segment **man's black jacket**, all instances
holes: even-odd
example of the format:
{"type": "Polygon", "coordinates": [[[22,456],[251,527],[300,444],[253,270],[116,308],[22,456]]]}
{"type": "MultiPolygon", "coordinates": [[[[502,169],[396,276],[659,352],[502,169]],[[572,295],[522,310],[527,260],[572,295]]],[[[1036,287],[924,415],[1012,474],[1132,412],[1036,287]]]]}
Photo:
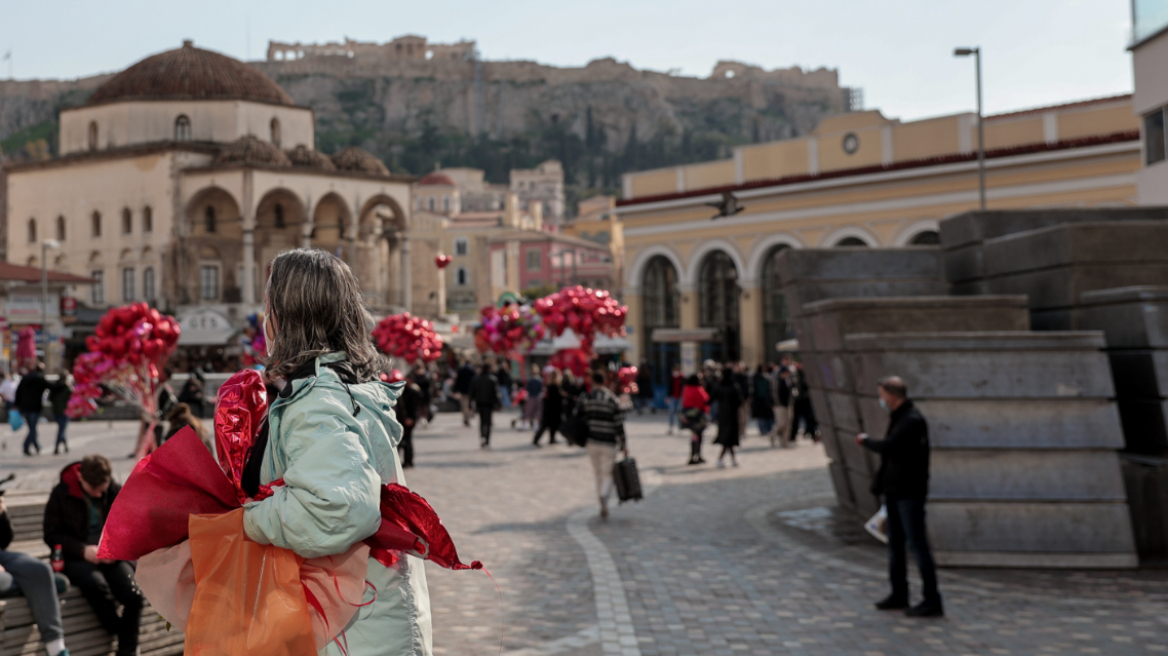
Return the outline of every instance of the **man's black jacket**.
{"type": "Polygon", "coordinates": [[[887,432],[884,440],[864,439],[863,446],[881,455],[881,467],[871,487],[871,493],[891,498],[923,498],[927,496],[928,488],[930,452],[927,423],[911,401],[905,400],[903,404],[891,413],[887,432]]]}
{"type": "Polygon", "coordinates": [[[91,504],[97,506],[104,523],[110,509],[120,490],[120,485],[112,481],[101,498],[88,498],[80,483],[80,462],[67,466],[62,472],[59,483],[52,491],[46,505],[43,527],[43,538],[50,548],[57,544],[62,544],[65,560],[83,560],[84,550],[89,543],[89,509],[91,504]]]}

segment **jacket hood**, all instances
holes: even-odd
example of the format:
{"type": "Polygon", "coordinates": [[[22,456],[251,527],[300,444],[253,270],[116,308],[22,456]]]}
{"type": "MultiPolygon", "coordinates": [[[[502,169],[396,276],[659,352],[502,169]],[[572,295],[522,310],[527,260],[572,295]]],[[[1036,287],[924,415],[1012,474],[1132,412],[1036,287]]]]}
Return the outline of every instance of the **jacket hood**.
{"type": "Polygon", "coordinates": [[[66,466],[60,474],[60,482],[67,485],[70,495],[80,499],[84,499],[84,491],[81,485],[81,479],[80,470],[81,462],[79,461],[66,466]]]}

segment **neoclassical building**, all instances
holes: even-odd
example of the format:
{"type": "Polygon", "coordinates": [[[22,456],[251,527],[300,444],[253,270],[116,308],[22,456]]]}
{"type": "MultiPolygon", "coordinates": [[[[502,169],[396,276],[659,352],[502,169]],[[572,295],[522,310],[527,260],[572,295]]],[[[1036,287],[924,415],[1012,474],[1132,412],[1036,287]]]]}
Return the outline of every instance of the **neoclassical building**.
{"type": "MultiPolygon", "coordinates": [[[[807,137],[736,147],[730,159],[624,175],[623,197],[612,212],[619,217],[624,237],[624,294],[637,357],[649,357],[658,376],[679,358],[678,334],[698,343],[698,357],[718,360],[743,359],[751,366],[777,358],[776,343],[791,337],[776,259],[786,248],[893,247],[938,244],[938,222],[947,216],[978,208],[977,115],[963,114],[909,122],[888,119],[875,110],[828,117],[807,137]],[[723,217],[713,205],[724,204],[728,193],[742,210],[723,217]]],[[[1133,112],[1131,96],[1119,96],[984,117],[988,209],[1136,205],[1138,176],[1142,159],[1139,119],[1133,112]]]]}
{"type": "Polygon", "coordinates": [[[379,159],[355,147],[329,156],[314,150],[314,116],[311,108],[297,106],[284,90],[252,66],[184,42],[183,47],[146,58],[118,74],[96,90],[85,105],[60,112],[60,156],[49,161],[14,165],[8,170],[9,261],[39,267],[44,240],[55,240],[58,246],[47,250],[50,267],[99,280],[82,303],[96,309],[141,300],[180,314],[193,308],[212,309],[237,322],[261,307],[266,268],[279,251],[302,246],[319,246],[348,261],[357,273],[369,305],[379,313],[414,307],[415,297],[424,305],[435,280],[426,279],[419,291],[411,283],[410,227],[410,177],[391,174],[379,159]]]}

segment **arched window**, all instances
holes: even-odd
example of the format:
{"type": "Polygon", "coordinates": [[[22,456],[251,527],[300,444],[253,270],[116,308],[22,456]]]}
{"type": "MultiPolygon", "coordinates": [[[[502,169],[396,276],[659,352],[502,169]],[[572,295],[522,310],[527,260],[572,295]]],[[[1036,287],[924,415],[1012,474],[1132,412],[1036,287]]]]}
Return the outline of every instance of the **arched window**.
{"type": "Polygon", "coordinates": [[[926,230],[915,235],[910,242],[911,245],[940,245],[940,237],[938,232],[930,230],[926,230]]]}
{"type": "Polygon", "coordinates": [[[450,196],[444,194],[443,199],[443,212],[449,212],[451,208],[450,196]]]}
{"type": "Polygon", "coordinates": [[[713,359],[718,362],[734,361],[740,358],[739,321],[739,301],[741,291],[737,282],[738,273],[731,257],[722,251],[715,251],[706,256],[701,266],[699,278],[699,320],[702,327],[717,328],[719,332],[715,339],[703,345],[703,359],[713,359]]]}
{"type": "Polygon", "coordinates": [[[835,247],[867,247],[868,245],[865,241],[857,237],[846,237],[835,244],[835,247]]]}
{"type": "Polygon", "coordinates": [[[458,266],[455,272],[455,281],[456,285],[461,287],[469,285],[469,273],[467,268],[463,266],[458,266]]]}
{"type": "Polygon", "coordinates": [[[209,205],[205,208],[204,221],[204,226],[205,232],[212,233],[216,232],[216,214],[214,206],[209,205]]]}
{"type": "Polygon", "coordinates": [[[282,204],[277,203],[274,207],[274,224],[276,228],[282,228],[286,227],[284,208],[283,208],[282,204]]]}
{"type": "Polygon", "coordinates": [[[174,126],[174,140],[180,142],[191,141],[191,126],[190,119],[185,115],[181,115],[176,118],[174,126]]]}
{"type": "Polygon", "coordinates": [[[122,234],[132,234],[132,211],[128,208],[124,208],[122,214],[122,234]]]}
{"type": "Polygon", "coordinates": [[[155,276],[153,267],[146,267],[143,271],[143,296],[144,300],[149,301],[155,300],[155,276]]]}
{"type": "Polygon", "coordinates": [[[66,222],[64,216],[58,216],[56,222],[56,239],[59,241],[64,241],[66,238],[66,222]]]}
{"type": "Polygon", "coordinates": [[[91,232],[93,237],[100,237],[102,233],[101,215],[99,211],[94,211],[91,217],[91,232]]]}
{"type": "Polygon", "coordinates": [[[771,360],[777,358],[776,345],[780,342],[793,337],[788,318],[788,310],[782,290],[783,284],[779,274],[778,257],[789,247],[785,244],[777,246],[770,251],[763,264],[761,287],[763,306],[763,325],[764,345],[763,360],[771,360]]]}
{"type": "Polygon", "coordinates": [[[145,206],[142,214],[143,232],[152,232],[153,227],[152,220],[152,208],[149,206],[145,206]]]}
{"type": "Polygon", "coordinates": [[[278,118],[272,118],[270,124],[270,130],[271,142],[278,147],[281,146],[282,139],[281,126],[278,118]]]}
{"type": "Polygon", "coordinates": [[[672,364],[680,361],[679,346],[674,343],[656,343],[652,341],[652,332],[658,328],[676,328],[680,326],[679,309],[678,274],[671,261],[663,256],[655,256],[649,262],[645,270],[642,289],[643,293],[643,354],[649,361],[655,384],[663,384],[670,372],[672,364]]]}
{"type": "Polygon", "coordinates": [[[28,221],[28,243],[36,243],[37,239],[37,227],[35,218],[30,218],[28,221]]]}
{"type": "Polygon", "coordinates": [[[466,256],[469,251],[469,243],[467,238],[463,237],[457,237],[454,242],[455,255],[460,256],[466,256]]]}
{"type": "Polygon", "coordinates": [[[92,151],[97,149],[98,145],[98,127],[96,121],[90,121],[88,128],[88,149],[92,151]]]}
{"type": "Polygon", "coordinates": [[[427,206],[428,205],[427,209],[434,212],[436,204],[435,197],[432,196],[428,198],[427,206]]]}

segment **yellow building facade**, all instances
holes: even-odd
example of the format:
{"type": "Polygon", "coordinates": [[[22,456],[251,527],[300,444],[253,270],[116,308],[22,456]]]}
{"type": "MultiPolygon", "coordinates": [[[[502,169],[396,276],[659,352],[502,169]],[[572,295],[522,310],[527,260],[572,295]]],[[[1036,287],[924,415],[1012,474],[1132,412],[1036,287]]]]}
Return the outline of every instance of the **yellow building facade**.
{"type": "MultiPolygon", "coordinates": [[[[776,343],[790,336],[773,260],[783,248],[886,247],[936,244],[939,220],[978,207],[977,115],[963,114],[902,123],[871,110],[829,117],[810,135],[796,139],[738,147],[727,160],[627,174],[623,179],[623,197],[614,211],[623,227],[624,294],[637,359],[649,357],[657,369],[678,357],[676,346],[652,340],[655,328],[693,329],[704,339],[698,357],[718,360],[743,359],[749,366],[777,359],[776,343]],[[728,195],[744,209],[734,215],[715,217],[728,195]]],[[[1142,162],[1139,125],[1130,96],[1118,96],[984,118],[988,209],[1136,205],[1136,178],[1142,162]]]]}

